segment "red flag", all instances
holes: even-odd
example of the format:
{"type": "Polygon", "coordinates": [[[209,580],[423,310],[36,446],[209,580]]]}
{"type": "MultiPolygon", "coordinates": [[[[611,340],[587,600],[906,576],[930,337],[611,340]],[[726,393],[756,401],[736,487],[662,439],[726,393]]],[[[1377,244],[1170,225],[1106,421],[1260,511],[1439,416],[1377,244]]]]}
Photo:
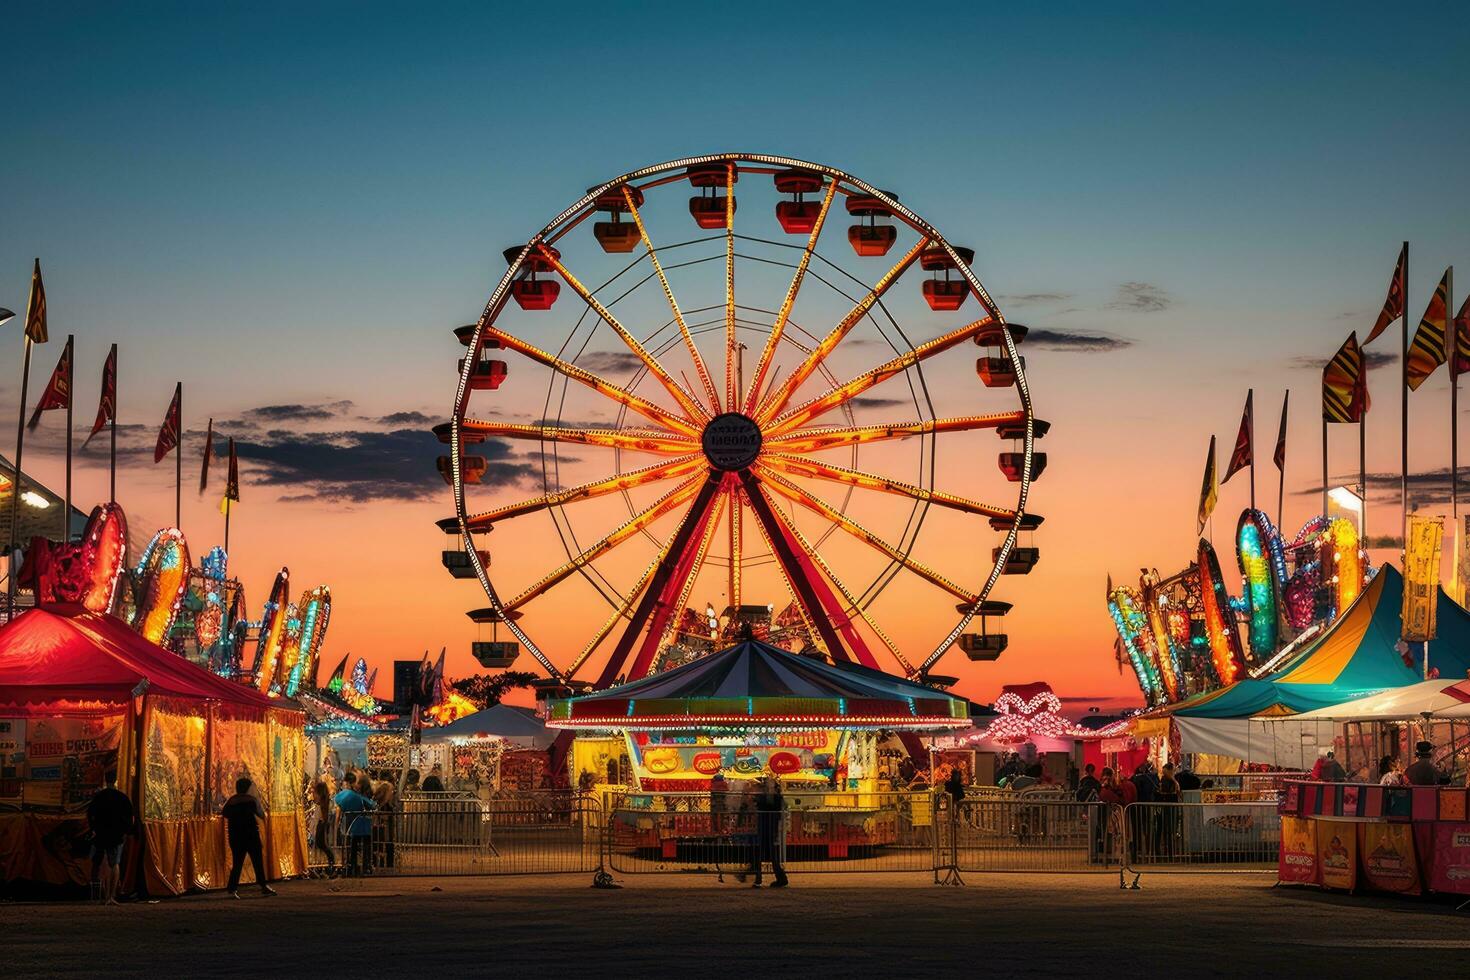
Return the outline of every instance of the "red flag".
{"type": "Polygon", "coordinates": [[[1253,390],[1249,390],[1234,449],[1230,458],[1222,484],[1227,483],[1236,472],[1253,464],[1253,390]]]}
{"type": "Polygon", "coordinates": [[[44,287],[38,257],[34,263],[32,280],[26,315],[24,333],[33,343],[42,344],[48,341],[47,307],[44,287]]]}
{"type": "Polygon", "coordinates": [[[116,367],[117,345],[113,344],[104,363],[101,392],[97,414],[94,424],[83,446],[108,424],[115,421],[116,409],[116,367]]]}
{"type": "Polygon", "coordinates": [[[212,417],[208,422],[205,446],[203,452],[199,490],[200,495],[204,493],[207,487],[210,462],[213,452],[212,417]]]}
{"type": "Polygon", "coordinates": [[[1289,389],[1284,397],[1278,438],[1273,456],[1273,460],[1278,470],[1283,470],[1286,456],[1286,449],[1287,427],[1289,400],[1289,389]]]}
{"type": "Polygon", "coordinates": [[[1454,320],[1455,336],[1454,349],[1455,353],[1451,361],[1453,375],[1457,376],[1470,370],[1470,296],[1467,296],[1454,320]]]}
{"type": "Polygon", "coordinates": [[[180,383],[170,404],[158,436],[155,448],[155,463],[159,462],[178,446],[180,437],[181,384],[180,383]]]}
{"type": "Polygon", "coordinates": [[[1407,242],[1401,250],[1383,307],[1374,326],[1363,343],[1364,347],[1380,335],[1390,323],[1404,315],[1405,276],[1407,256],[1407,242]]]}
{"type": "Polygon", "coordinates": [[[73,343],[70,335],[50,379],[38,402],[27,427],[32,430],[38,425],[42,411],[68,408],[71,400],[71,384],[73,343]]]}

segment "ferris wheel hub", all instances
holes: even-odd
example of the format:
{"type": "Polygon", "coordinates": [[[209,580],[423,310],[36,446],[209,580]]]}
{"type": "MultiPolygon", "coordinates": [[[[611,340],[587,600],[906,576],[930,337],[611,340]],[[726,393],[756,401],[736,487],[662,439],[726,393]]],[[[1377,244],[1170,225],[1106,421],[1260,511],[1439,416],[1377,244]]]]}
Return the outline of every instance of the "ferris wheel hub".
{"type": "Polygon", "coordinates": [[[762,444],[762,434],[759,425],[749,417],[739,412],[727,412],[716,416],[707,423],[702,435],[702,449],[712,466],[723,471],[737,471],[747,468],[754,463],[760,452],[762,444]]]}

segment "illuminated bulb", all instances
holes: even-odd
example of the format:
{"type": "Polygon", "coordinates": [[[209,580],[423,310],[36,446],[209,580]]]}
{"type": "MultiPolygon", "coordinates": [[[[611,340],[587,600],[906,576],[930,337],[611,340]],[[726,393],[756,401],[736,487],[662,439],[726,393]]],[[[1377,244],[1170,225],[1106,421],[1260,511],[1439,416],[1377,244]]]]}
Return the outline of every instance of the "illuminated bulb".
{"type": "Polygon", "coordinates": [[[28,505],[34,508],[43,510],[47,509],[51,506],[50,502],[46,498],[32,490],[26,490],[21,493],[20,498],[28,505]]]}

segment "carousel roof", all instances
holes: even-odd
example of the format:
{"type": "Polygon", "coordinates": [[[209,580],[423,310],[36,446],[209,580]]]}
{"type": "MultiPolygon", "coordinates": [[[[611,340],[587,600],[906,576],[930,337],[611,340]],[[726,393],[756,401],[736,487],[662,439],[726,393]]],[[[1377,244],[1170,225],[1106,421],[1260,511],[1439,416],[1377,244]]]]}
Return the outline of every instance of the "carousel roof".
{"type": "Polygon", "coordinates": [[[667,729],[709,727],[848,727],[926,729],[969,726],[968,702],[920,684],[855,664],[832,665],[821,660],[796,655],[766,643],[751,639],[675,669],[584,696],[550,702],[548,725],[556,727],[667,729]]]}

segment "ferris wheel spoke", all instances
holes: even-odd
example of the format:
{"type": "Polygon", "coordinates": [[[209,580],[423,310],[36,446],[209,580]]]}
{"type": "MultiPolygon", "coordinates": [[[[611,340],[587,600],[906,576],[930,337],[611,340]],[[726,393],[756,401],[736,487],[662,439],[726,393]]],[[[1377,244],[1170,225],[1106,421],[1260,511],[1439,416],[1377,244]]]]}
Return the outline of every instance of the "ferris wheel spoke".
{"type": "Polygon", "coordinates": [[[661,641],[667,640],[676,629],[679,620],[688,606],[695,583],[708,558],[708,553],[728,499],[727,494],[720,494],[715,497],[714,508],[702,530],[690,573],[686,576],[673,606],[673,615],[663,633],[661,641]]]}
{"type": "Polygon", "coordinates": [[[988,315],[982,318],[910,350],[895,358],[777,418],[769,429],[773,436],[788,432],[850,401],[862,393],[910,368],[971,338],[995,320],[988,315]]]}
{"type": "Polygon", "coordinates": [[[831,179],[810,233],[808,242],[799,261],[788,290],[758,360],[746,393],[743,410],[749,416],[757,405],[766,373],[780,341],[800,289],[838,187],[838,180],[831,179]]]}
{"type": "MultiPolygon", "coordinates": [[[[772,512],[775,518],[824,574],[845,602],[850,613],[860,617],[879,638],[894,658],[909,676],[914,673],[914,668],[900,652],[896,645],[868,614],[820,554],[800,532],[793,522],[787,521],[778,509],[773,508],[772,512]]],[[[879,669],[876,660],[864,665],[879,669]]],[[[866,653],[866,647],[857,647],[866,653]]]]}
{"type": "Polygon", "coordinates": [[[682,435],[698,437],[700,431],[697,424],[680,418],[656,405],[601,377],[542,350],[488,323],[484,329],[487,337],[498,342],[507,349],[514,350],[571,378],[659,424],[682,435]]]}
{"type": "Polygon", "coordinates": [[[656,251],[648,234],[630,188],[624,185],[623,193],[630,215],[634,221],[653,268],[659,280],[703,388],[712,412],[718,412],[720,404],[719,395],[713,384],[706,365],[699,351],[674,295],[656,251]]]}
{"type": "Polygon", "coordinates": [[[988,504],[940,491],[930,489],[840,466],[778,454],[762,455],[763,462],[787,475],[819,479],[905,497],[981,516],[1014,519],[1016,510],[988,504]]]}
{"type": "Polygon", "coordinates": [[[590,657],[595,650],[606,638],[619,621],[627,617],[630,611],[648,585],[660,565],[667,555],[671,541],[665,544],[620,605],[614,611],[579,653],[567,670],[566,676],[571,679],[590,657]]]}
{"type": "Polygon", "coordinates": [[[743,539],[741,491],[738,485],[731,485],[728,491],[729,506],[728,541],[730,550],[728,580],[728,599],[732,607],[738,609],[741,603],[742,581],[741,583],[743,539]]]}
{"type": "Polygon", "coordinates": [[[844,619],[839,604],[794,541],[790,538],[765,492],[762,479],[751,468],[741,472],[741,480],[752,510],[761,525],[790,586],[796,591],[807,610],[810,620],[831,659],[851,662],[855,657],[866,665],[873,659],[860,638],[844,619]]]}
{"type": "Polygon", "coordinates": [[[579,281],[551,251],[542,248],[543,258],[583,300],[593,312],[612,328],[629,349],[643,364],[649,372],[669,393],[681,407],[690,421],[699,422],[706,420],[710,415],[681,384],[673,379],[659,361],[651,355],[638,339],[579,281]]]}
{"type": "Polygon", "coordinates": [[[923,565],[849,518],[825,501],[797,486],[767,467],[757,464],[762,483],[784,497],[824,517],[846,532],[925,580],[965,602],[975,602],[978,596],[965,590],[945,577],[923,565]]]}
{"type": "Polygon", "coordinates": [[[735,256],[733,226],[735,207],[734,185],[736,178],[736,166],[732,162],[727,167],[726,202],[726,315],[725,319],[726,377],[724,411],[738,411],[739,385],[737,374],[738,354],[736,332],[736,313],[734,271],[735,256]]]}
{"type": "Polygon", "coordinates": [[[766,437],[765,444],[771,451],[786,454],[804,454],[852,445],[953,431],[968,431],[1025,423],[1025,411],[1017,411],[975,416],[953,417],[879,425],[848,427],[823,427],[797,430],[780,435],[766,437]]]}
{"type": "Polygon", "coordinates": [[[515,610],[548,590],[635,535],[644,528],[695,495],[700,479],[696,476],[668,493],[605,537],[547,575],[503,606],[504,611],[515,610]]]}
{"type": "Polygon", "coordinates": [[[777,559],[776,564],[791,600],[802,620],[808,637],[820,640],[820,635],[817,630],[813,611],[807,608],[806,603],[796,586],[786,565],[779,557],[776,546],[763,522],[758,519],[755,524],[766,546],[777,559]]]}
{"type": "Polygon", "coordinates": [[[461,432],[482,434],[487,437],[507,438],[551,442],[563,442],[664,455],[684,456],[698,451],[698,443],[690,439],[660,431],[632,429],[588,429],[549,425],[535,425],[497,422],[468,418],[464,418],[461,432]]]}
{"type": "Polygon", "coordinates": [[[920,239],[868,292],[807,356],[766,400],[759,410],[757,419],[763,424],[775,418],[801,386],[875,304],[913,263],[929,243],[929,238],[920,239]]]}
{"type": "Polygon", "coordinates": [[[659,463],[602,480],[564,489],[467,517],[464,525],[472,534],[490,531],[495,523],[566,503],[589,499],[662,481],[687,476],[703,468],[706,464],[702,456],[688,455],[675,460],[659,463]]]}

